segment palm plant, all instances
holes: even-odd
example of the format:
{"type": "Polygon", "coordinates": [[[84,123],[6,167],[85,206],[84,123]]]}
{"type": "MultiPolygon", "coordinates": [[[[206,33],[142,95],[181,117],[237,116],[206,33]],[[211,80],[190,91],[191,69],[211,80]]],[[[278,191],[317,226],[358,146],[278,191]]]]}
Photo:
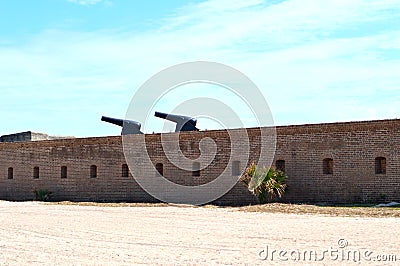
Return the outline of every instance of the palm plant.
{"type": "Polygon", "coordinates": [[[257,165],[253,162],[245,171],[241,178],[241,182],[245,184],[252,193],[258,197],[260,203],[265,203],[269,200],[271,200],[275,197],[281,197],[284,193],[287,186],[286,181],[287,175],[283,172],[272,168],[266,169],[264,166],[262,169],[258,169],[257,165]]]}
{"type": "Polygon", "coordinates": [[[51,192],[46,189],[42,189],[38,190],[34,190],[35,198],[38,201],[48,201],[52,192],[51,192]]]}

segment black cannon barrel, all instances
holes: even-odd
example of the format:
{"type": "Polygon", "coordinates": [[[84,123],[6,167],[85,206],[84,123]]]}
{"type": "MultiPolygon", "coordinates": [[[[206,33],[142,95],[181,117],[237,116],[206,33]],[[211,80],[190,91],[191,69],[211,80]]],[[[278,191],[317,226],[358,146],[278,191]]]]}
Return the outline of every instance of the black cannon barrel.
{"type": "Polygon", "coordinates": [[[176,124],[175,132],[184,131],[196,131],[200,130],[196,127],[197,121],[197,119],[188,116],[169,114],[155,111],[155,116],[164,119],[177,123],[176,124]]]}
{"type": "Polygon", "coordinates": [[[123,127],[124,123],[124,120],[120,119],[113,118],[104,116],[102,116],[101,119],[101,121],[103,121],[117,125],[121,127],[123,127]]]}
{"type": "Polygon", "coordinates": [[[155,115],[155,116],[163,119],[167,119],[168,114],[160,112],[157,112],[156,110],[155,115]]]}
{"type": "Polygon", "coordinates": [[[119,119],[103,116],[102,115],[101,121],[104,121],[122,127],[121,135],[138,134],[142,134],[144,133],[140,131],[141,125],[139,122],[128,120],[119,119]]]}

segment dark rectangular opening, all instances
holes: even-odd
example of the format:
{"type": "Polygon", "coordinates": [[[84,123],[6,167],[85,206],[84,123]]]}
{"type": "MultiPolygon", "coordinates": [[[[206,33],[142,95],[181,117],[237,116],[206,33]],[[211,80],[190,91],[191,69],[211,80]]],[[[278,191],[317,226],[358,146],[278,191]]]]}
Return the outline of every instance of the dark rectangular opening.
{"type": "Polygon", "coordinates": [[[192,176],[197,177],[201,176],[200,175],[200,163],[198,162],[194,162],[192,166],[192,176]]]}
{"type": "Polygon", "coordinates": [[[240,171],[240,161],[233,161],[232,164],[232,176],[239,176],[241,174],[240,171]]]}
{"type": "Polygon", "coordinates": [[[129,168],[127,164],[122,164],[121,170],[122,172],[122,177],[129,177],[129,168]]]}
{"type": "Polygon", "coordinates": [[[325,158],[323,161],[323,174],[333,174],[333,159],[329,158],[325,158]]]}
{"type": "Polygon", "coordinates": [[[34,179],[39,179],[39,167],[34,167],[33,176],[34,179]]]}
{"type": "Polygon", "coordinates": [[[91,165],[90,168],[90,177],[93,178],[97,178],[97,166],[95,165],[91,165]]]}
{"type": "Polygon", "coordinates": [[[14,175],[13,169],[14,168],[10,167],[8,169],[8,179],[13,179],[14,175]]]}
{"type": "Polygon", "coordinates": [[[67,166],[61,166],[61,178],[67,178],[67,166]]]}
{"type": "Polygon", "coordinates": [[[276,163],[276,170],[280,171],[285,172],[285,160],[277,160],[276,163]]]}

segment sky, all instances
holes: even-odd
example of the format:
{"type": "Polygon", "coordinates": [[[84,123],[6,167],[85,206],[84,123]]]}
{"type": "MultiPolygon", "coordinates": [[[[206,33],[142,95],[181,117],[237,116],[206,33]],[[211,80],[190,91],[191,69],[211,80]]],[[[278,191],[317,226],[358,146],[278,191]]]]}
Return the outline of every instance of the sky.
{"type": "MultiPolygon", "coordinates": [[[[102,115],[124,118],[131,100],[138,88],[157,72],[176,64],[193,61],[211,61],[226,64],[244,73],[256,84],[267,101],[276,125],[400,118],[400,0],[292,0],[280,1],[276,0],[140,1],[112,0],[3,0],[0,5],[0,135],[30,130],[52,135],[85,137],[92,136],[119,135],[121,128],[99,121],[102,115]]],[[[190,97],[192,91],[190,87],[166,96],[155,106],[158,111],[168,112],[190,97]]],[[[245,113],[244,107],[229,98],[224,90],[209,86],[196,91],[196,97],[207,97],[225,100],[237,113],[245,113]]],[[[211,129],[219,126],[199,119],[198,128],[211,129]]],[[[145,132],[158,132],[162,129],[159,124],[149,124],[145,132]]],[[[244,126],[251,126],[244,121],[244,126]]]]}

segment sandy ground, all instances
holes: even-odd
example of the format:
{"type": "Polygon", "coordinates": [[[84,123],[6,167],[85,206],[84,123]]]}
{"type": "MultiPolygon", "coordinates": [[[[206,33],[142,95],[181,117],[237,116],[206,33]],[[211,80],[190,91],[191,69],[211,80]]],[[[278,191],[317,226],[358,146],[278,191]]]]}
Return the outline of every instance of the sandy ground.
{"type": "MultiPolygon", "coordinates": [[[[156,207],[111,207],[60,205],[48,205],[36,202],[15,203],[0,201],[0,265],[222,265],[371,265],[400,265],[400,218],[336,217],[322,215],[244,212],[231,208],[156,207]],[[396,255],[397,261],[385,262],[373,261],[376,255],[396,255]],[[314,257],[309,261],[309,254],[314,252],[321,261],[315,262],[314,257]],[[351,252],[350,261],[347,260],[346,252],[351,252]],[[339,244],[346,246],[340,249],[339,244]]],[[[383,256],[377,259],[394,259],[383,256]]]]}

